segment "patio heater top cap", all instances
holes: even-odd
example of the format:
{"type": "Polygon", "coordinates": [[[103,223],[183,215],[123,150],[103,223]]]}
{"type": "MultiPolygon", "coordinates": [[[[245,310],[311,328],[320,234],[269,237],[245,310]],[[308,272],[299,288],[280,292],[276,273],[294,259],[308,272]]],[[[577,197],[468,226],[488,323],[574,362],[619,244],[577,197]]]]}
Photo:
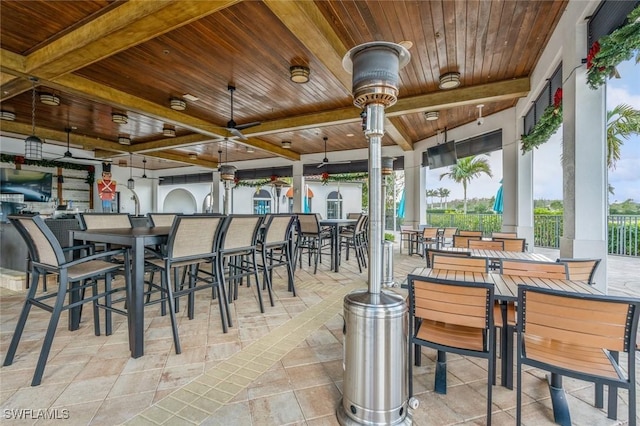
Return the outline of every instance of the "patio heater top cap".
{"type": "Polygon", "coordinates": [[[404,46],[394,43],[377,41],[362,44],[354,47],[347,52],[342,61],[344,69],[353,75],[352,80],[352,90],[354,101],[354,105],[361,108],[371,103],[383,104],[386,108],[396,103],[398,91],[398,71],[408,63],[411,57],[409,52],[404,46]]]}

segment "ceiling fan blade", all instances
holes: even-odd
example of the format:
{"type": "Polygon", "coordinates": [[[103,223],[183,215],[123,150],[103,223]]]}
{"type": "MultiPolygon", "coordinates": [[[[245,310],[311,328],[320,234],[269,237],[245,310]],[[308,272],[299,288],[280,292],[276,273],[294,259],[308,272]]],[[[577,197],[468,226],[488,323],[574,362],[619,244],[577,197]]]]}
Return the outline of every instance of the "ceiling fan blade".
{"type": "Polygon", "coordinates": [[[321,162],[323,163],[318,164],[317,168],[321,168],[327,164],[329,163],[321,162]]]}
{"type": "Polygon", "coordinates": [[[262,123],[257,121],[256,122],[252,122],[239,125],[237,125],[236,124],[235,129],[240,130],[242,130],[260,125],[262,123]]]}
{"type": "Polygon", "coordinates": [[[242,140],[247,140],[247,138],[236,128],[227,128],[228,131],[233,135],[237,137],[242,140]]]}

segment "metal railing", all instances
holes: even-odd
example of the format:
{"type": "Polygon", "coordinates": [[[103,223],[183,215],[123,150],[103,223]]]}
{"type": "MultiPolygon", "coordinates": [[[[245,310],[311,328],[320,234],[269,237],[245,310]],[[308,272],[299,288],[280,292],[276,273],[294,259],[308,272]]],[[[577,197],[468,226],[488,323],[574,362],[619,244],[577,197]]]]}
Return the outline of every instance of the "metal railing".
{"type": "MultiPolygon", "coordinates": [[[[640,256],[640,215],[609,215],[608,220],[608,253],[613,255],[640,256]]],[[[427,225],[438,227],[455,227],[466,230],[481,230],[485,236],[490,236],[492,232],[500,232],[502,225],[502,215],[490,214],[455,214],[427,213],[427,225]]],[[[534,246],[559,249],[563,230],[563,217],[559,215],[534,215],[534,246]]]]}

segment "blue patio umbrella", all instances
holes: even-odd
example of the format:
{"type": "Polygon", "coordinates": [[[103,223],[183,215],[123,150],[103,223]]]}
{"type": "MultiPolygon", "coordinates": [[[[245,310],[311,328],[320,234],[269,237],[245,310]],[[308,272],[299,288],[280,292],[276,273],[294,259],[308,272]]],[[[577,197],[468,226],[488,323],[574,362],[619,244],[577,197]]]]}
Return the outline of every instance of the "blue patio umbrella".
{"type": "Polygon", "coordinates": [[[400,201],[398,205],[397,212],[397,217],[400,218],[404,218],[405,216],[405,189],[403,189],[403,190],[400,201]]]}
{"type": "Polygon", "coordinates": [[[309,191],[307,186],[305,186],[305,192],[303,200],[303,213],[310,213],[309,198],[309,191]]]}
{"type": "Polygon", "coordinates": [[[496,195],[495,200],[493,207],[493,211],[499,214],[503,213],[503,192],[502,179],[500,182],[500,186],[498,190],[496,195]]]}

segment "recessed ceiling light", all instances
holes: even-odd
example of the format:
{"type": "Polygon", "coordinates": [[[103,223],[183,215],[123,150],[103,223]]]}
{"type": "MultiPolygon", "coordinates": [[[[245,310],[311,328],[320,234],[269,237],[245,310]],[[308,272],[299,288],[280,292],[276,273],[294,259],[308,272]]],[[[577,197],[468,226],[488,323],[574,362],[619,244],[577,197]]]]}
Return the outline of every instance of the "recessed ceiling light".
{"type": "Polygon", "coordinates": [[[112,121],[117,124],[127,124],[128,122],[128,117],[126,114],[118,113],[112,113],[112,121]]]}
{"type": "Polygon", "coordinates": [[[438,120],[439,116],[439,112],[437,111],[428,111],[430,112],[425,112],[424,114],[427,121],[431,121],[438,120]]]}
{"type": "Polygon", "coordinates": [[[186,108],[186,103],[184,100],[176,98],[171,98],[170,101],[170,108],[174,110],[181,111],[185,110],[186,108]]]}
{"type": "Polygon", "coordinates": [[[197,153],[192,152],[188,154],[189,159],[192,160],[197,160],[198,156],[197,157],[197,153]]]}
{"type": "Polygon", "coordinates": [[[171,127],[172,126],[165,125],[165,126],[163,129],[163,135],[166,137],[175,137],[176,135],[176,133],[175,128],[171,127]]]}
{"type": "Polygon", "coordinates": [[[291,141],[282,141],[281,144],[282,148],[286,149],[290,149],[292,144],[291,141]]]}
{"type": "Polygon", "coordinates": [[[131,144],[131,140],[129,137],[123,136],[119,136],[118,139],[118,143],[122,145],[129,145],[131,144]]]}
{"type": "Polygon", "coordinates": [[[0,111],[0,118],[1,120],[10,121],[14,121],[16,117],[15,113],[9,111],[5,111],[4,110],[0,111]]]}
{"type": "Polygon", "coordinates": [[[439,89],[451,89],[459,87],[461,83],[460,78],[460,73],[456,72],[449,72],[440,76],[439,83],[439,89]]]}
{"type": "Polygon", "coordinates": [[[348,137],[352,137],[355,135],[352,133],[347,133],[346,136],[348,137]]]}
{"type": "Polygon", "coordinates": [[[183,98],[189,101],[197,101],[200,99],[197,96],[187,93],[183,95],[183,98]]]}
{"type": "Polygon", "coordinates": [[[246,152],[249,153],[254,153],[255,151],[254,147],[250,146],[247,146],[246,148],[246,152]]]}
{"type": "Polygon", "coordinates": [[[58,106],[60,103],[60,99],[57,95],[50,93],[40,93],[39,98],[40,96],[40,102],[46,105],[53,106],[58,106]]]}

